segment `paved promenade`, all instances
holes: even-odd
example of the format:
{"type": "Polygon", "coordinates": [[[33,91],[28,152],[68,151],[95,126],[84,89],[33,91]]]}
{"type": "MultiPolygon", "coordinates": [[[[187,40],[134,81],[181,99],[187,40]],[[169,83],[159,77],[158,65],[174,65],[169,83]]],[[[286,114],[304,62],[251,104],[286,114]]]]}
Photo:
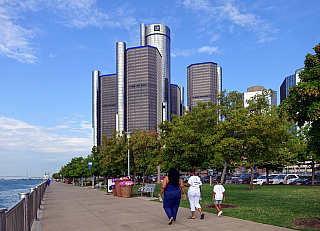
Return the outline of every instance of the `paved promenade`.
{"type": "Polygon", "coordinates": [[[53,182],[47,190],[45,195],[44,208],[39,216],[39,220],[35,222],[32,230],[37,231],[79,231],[86,230],[99,231],[128,230],[132,231],[139,230],[179,230],[183,231],[206,230],[219,230],[223,231],[230,230],[244,230],[248,231],[252,230],[267,231],[284,231],[289,229],[257,223],[224,216],[218,218],[216,214],[206,213],[204,219],[200,221],[198,212],[195,220],[188,220],[187,218],[190,214],[190,210],[186,208],[179,208],[177,221],[171,225],[168,225],[168,220],[160,203],[150,201],[145,198],[122,198],[111,195],[107,195],[106,192],[53,182]]]}

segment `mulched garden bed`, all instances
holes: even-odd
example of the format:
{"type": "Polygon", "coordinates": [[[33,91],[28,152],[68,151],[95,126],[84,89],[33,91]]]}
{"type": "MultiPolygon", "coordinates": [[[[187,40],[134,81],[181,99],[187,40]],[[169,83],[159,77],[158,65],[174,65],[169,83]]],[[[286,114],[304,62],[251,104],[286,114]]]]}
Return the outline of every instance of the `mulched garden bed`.
{"type": "Polygon", "coordinates": [[[306,218],[304,219],[300,219],[296,220],[293,222],[295,226],[306,228],[320,229],[320,218],[306,218]]]}
{"type": "MultiPolygon", "coordinates": [[[[221,204],[221,208],[235,208],[238,206],[231,205],[221,204]]],[[[215,206],[216,205],[209,205],[207,206],[202,206],[202,208],[215,209],[216,209],[215,206]]]]}

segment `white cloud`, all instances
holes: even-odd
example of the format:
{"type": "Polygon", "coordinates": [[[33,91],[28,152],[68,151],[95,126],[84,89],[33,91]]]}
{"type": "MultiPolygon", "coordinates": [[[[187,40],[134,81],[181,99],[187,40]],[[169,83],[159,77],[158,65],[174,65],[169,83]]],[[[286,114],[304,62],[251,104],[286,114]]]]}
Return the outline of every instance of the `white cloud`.
{"type": "Polygon", "coordinates": [[[33,49],[30,40],[34,37],[36,33],[36,29],[27,29],[21,26],[17,22],[20,16],[19,12],[25,10],[30,10],[35,11],[36,9],[33,1],[26,1],[22,2],[14,0],[2,0],[2,4],[0,6],[0,55],[15,59],[20,62],[25,63],[34,63],[38,60],[33,49]]]}
{"type": "Polygon", "coordinates": [[[220,52],[217,47],[205,46],[203,47],[202,47],[198,49],[198,53],[206,53],[210,54],[214,53],[218,53],[220,52]]]}
{"type": "Polygon", "coordinates": [[[207,30],[212,30],[212,25],[216,25],[221,23],[222,21],[227,20],[233,24],[229,28],[229,32],[232,33],[234,32],[234,26],[242,27],[247,29],[249,31],[253,32],[257,35],[259,42],[263,40],[264,42],[273,41],[269,39],[266,39],[275,34],[279,31],[273,28],[271,24],[261,19],[257,14],[248,13],[242,5],[234,5],[234,1],[232,0],[217,1],[213,2],[208,0],[184,0],[183,3],[184,7],[193,11],[196,13],[200,24],[205,26],[207,30]]]}
{"type": "Polygon", "coordinates": [[[210,55],[213,53],[220,53],[220,50],[216,47],[208,46],[204,46],[202,47],[197,49],[193,49],[177,50],[172,52],[171,55],[172,57],[183,56],[189,56],[193,55],[197,53],[206,53],[210,55]]]}
{"type": "MultiPolygon", "coordinates": [[[[125,27],[128,31],[137,24],[136,19],[132,16],[133,10],[131,6],[125,4],[118,8],[105,10],[106,9],[99,9],[96,0],[23,0],[0,0],[0,55],[15,59],[20,62],[25,63],[34,63],[38,61],[34,47],[31,40],[40,33],[37,28],[22,26],[18,19],[25,19],[26,23],[28,18],[23,18],[24,14],[29,11],[34,12],[48,9],[52,12],[55,18],[51,20],[62,24],[67,27],[81,29],[91,27],[97,27],[101,28],[106,27],[112,28],[119,27],[125,27]],[[111,13],[104,13],[107,11],[111,13]]],[[[51,58],[56,56],[50,55],[51,58]]]]}
{"type": "MultiPolygon", "coordinates": [[[[85,157],[90,154],[92,146],[92,142],[90,138],[81,138],[74,136],[59,135],[58,133],[59,129],[64,129],[68,127],[63,125],[54,127],[56,134],[52,129],[32,125],[20,120],[9,118],[4,116],[0,116],[0,156],[1,160],[0,167],[0,175],[11,175],[22,174],[29,170],[29,172],[34,171],[34,175],[41,176],[43,171],[50,171],[51,173],[59,171],[60,167],[68,162],[75,156],[81,156],[85,157]]],[[[84,121],[79,124],[86,125],[89,121],[84,121]]],[[[87,127],[83,127],[82,129],[87,129],[87,127]]]]}

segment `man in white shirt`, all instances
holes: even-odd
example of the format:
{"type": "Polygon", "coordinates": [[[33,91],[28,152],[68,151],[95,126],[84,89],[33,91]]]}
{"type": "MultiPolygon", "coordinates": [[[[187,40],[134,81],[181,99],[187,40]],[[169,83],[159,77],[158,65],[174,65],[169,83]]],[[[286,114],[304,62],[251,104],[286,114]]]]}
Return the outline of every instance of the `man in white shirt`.
{"type": "Polygon", "coordinates": [[[198,176],[194,176],[194,169],[190,169],[189,172],[190,177],[187,184],[183,185],[186,187],[189,187],[188,192],[188,196],[190,204],[191,212],[192,215],[187,218],[190,219],[195,219],[195,214],[194,214],[196,207],[200,214],[200,219],[203,219],[205,214],[202,212],[200,204],[199,205],[201,187],[202,183],[199,177],[198,176]]]}
{"type": "Polygon", "coordinates": [[[219,175],[217,178],[217,185],[214,186],[213,190],[213,194],[212,201],[214,201],[215,206],[218,211],[218,217],[220,217],[223,212],[221,210],[221,202],[222,200],[225,201],[225,189],[222,184],[221,186],[220,180],[221,182],[221,178],[219,175]]]}

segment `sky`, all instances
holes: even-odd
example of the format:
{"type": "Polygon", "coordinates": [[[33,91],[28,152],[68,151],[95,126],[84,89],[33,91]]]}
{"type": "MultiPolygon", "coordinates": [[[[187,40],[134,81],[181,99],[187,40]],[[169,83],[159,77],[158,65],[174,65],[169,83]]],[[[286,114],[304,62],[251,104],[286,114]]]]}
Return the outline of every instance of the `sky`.
{"type": "Polygon", "coordinates": [[[285,77],[294,74],[295,70],[303,67],[305,54],[315,52],[311,49],[320,42],[320,1],[316,0],[259,0],[255,1],[227,0],[117,0],[0,0],[0,178],[7,176],[43,176],[45,172],[56,173],[74,157],[90,155],[92,147],[92,70],[98,70],[103,74],[115,74],[115,48],[118,41],[126,42],[128,48],[140,45],[140,25],[143,21],[146,25],[161,23],[167,25],[171,31],[171,83],[187,88],[187,65],[204,62],[216,62],[222,69],[222,88],[228,91],[246,92],[247,88],[257,85],[277,91],[279,97],[279,88],[285,77]]]}

